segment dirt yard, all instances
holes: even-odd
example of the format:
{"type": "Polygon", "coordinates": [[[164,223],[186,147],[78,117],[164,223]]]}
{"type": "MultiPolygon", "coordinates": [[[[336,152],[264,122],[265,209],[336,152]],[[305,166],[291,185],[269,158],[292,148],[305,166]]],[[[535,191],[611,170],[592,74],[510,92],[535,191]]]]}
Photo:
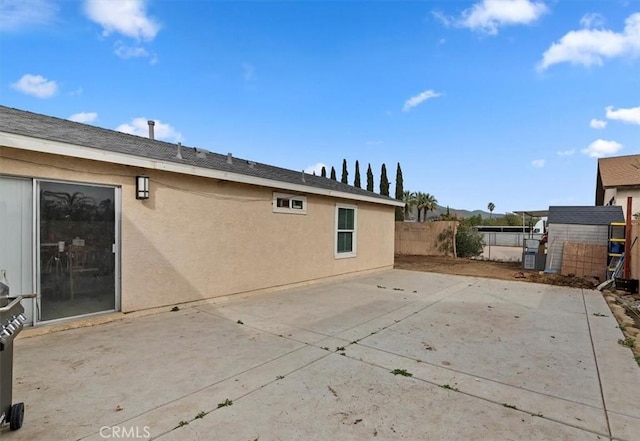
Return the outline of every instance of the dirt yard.
{"type": "Polygon", "coordinates": [[[430,256],[409,256],[404,255],[395,257],[395,268],[416,271],[434,272],[448,274],[492,278],[506,280],[519,280],[538,283],[584,288],[593,288],[600,282],[596,280],[564,276],[557,274],[541,274],[537,271],[531,270],[523,270],[521,262],[503,262],[446,257],[430,256]]]}

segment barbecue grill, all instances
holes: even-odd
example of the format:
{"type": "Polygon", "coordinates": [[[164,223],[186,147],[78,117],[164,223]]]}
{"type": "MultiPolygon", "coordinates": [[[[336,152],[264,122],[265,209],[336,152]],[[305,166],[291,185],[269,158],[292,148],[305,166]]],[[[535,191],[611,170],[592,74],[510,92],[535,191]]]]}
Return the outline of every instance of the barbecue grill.
{"type": "Polygon", "coordinates": [[[24,403],[20,403],[12,404],[13,362],[13,342],[15,338],[23,328],[23,325],[26,320],[24,314],[24,309],[21,304],[22,296],[18,296],[14,298],[10,297],[9,292],[9,286],[2,280],[6,280],[3,270],[0,276],[0,427],[5,424],[9,424],[10,430],[17,430],[22,426],[24,415],[24,403]]]}

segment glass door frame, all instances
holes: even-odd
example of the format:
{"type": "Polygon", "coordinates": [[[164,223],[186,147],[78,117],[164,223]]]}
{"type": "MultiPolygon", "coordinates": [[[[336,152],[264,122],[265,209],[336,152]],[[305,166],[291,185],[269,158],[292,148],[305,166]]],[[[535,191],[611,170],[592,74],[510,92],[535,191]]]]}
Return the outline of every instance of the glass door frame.
{"type": "Polygon", "coordinates": [[[33,235],[34,239],[33,266],[33,285],[35,288],[36,298],[33,299],[33,325],[44,324],[50,324],[72,320],[81,317],[86,317],[116,312],[121,310],[121,264],[120,260],[121,250],[121,186],[73,181],[38,178],[33,178],[33,235]],[[41,285],[41,265],[40,208],[40,191],[42,182],[49,183],[57,183],[107,188],[114,190],[114,216],[115,216],[113,253],[114,255],[114,309],[49,320],[40,320],[41,312],[41,300],[42,296],[41,285]]]}

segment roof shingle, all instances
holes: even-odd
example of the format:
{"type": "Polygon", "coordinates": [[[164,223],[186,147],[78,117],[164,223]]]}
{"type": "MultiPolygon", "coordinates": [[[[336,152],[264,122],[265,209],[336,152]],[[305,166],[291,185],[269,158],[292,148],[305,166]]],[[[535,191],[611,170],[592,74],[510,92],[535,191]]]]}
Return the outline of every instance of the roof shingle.
{"type": "Polygon", "coordinates": [[[202,150],[191,147],[181,146],[178,158],[178,145],[128,134],[58,118],[7,107],[0,105],[0,132],[4,132],[47,140],[60,142],[151,159],[200,167],[276,181],[274,187],[277,188],[277,182],[294,184],[379,199],[383,203],[394,199],[330,179],[295,171],[233,157],[229,164],[228,156],[207,151],[203,156],[202,150]]]}
{"type": "Polygon", "coordinates": [[[608,188],[624,186],[633,186],[640,185],[640,155],[629,155],[624,156],[601,158],[598,161],[598,168],[603,188],[608,188]]]}
{"type": "Polygon", "coordinates": [[[622,207],[610,205],[608,206],[549,206],[548,224],[568,224],[591,225],[608,225],[612,222],[624,222],[622,207]]]}

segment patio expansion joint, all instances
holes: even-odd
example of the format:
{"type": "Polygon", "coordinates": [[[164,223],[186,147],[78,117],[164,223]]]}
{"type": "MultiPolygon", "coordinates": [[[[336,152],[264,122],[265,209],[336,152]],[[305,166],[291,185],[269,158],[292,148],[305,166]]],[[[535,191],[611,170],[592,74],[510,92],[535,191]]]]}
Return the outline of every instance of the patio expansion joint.
{"type": "MultiPolygon", "coordinates": [[[[515,411],[532,416],[538,417],[549,421],[586,432],[606,437],[611,440],[611,435],[575,425],[541,414],[536,414],[526,410],[518,408],[513,408],[495,400],[457,389],[448,388],[452,393],[457,393],[503,407],[508,407],[515,411]]],[[[511,385],[484,377],[473,375],[453,369],[440,366],[429,362],[421,361],[421,363],[428,364],[434,367],[452,371],[458,373],[483,379],[487,381],[511,387],[551,398],[576,404],[590,408],[601,410],[600,408],[560,397],[557,397],[520,387],[511,385]]],[[[384,366],[345,354],[347,358],[390,372],[391,368],[384,366]]],[[[408,380],[414,380],[442,388],[445,387],[443,385],[426,379],[415,376],[411,376],[408,380]]],[[[370,349],[376,350],[407,359],[419,361],[409,357],[365,345],[361,345],[370,349]]],[[[607,427],[610,432],[608,422],[607,418],[607,427]]]]}
{"type": "MultiPolygon", "coordinates": [[[[212,387],[241,376],[251,371],[305,349],[308,345],[304,345],[280,355],[269,359],[265,361],[252,366],[242,371],[233,374],[207,385],[201,387],[195,390],[165,402],[159,405],[139,413],[131,416],[124,420],[120,421],[112,426],[113,427],[127,423],[146,414],[162,408],[199,393],[212,387]]],[[[327,353],[302,366],[287,373],[287,375],[291,374],[331,355],[333,353],[327,353]]],[[[234,399],[241,399],[253,393],[278,380],[274,379],[250,391],[234,399]]],[[[94,436],[100,432],[93,432],[78,439],[80,440],[94,436]]],[[[176,429],[175,427],[152,438],[158,438],[176,429]]],[[[217,408],[207,412],[208,413],[217,410],[217,408]]]]}
{"type": "MultiPolygon", "coordinates": [[[[236,397],[233,397],[233,402],[238,401],[276,382],[281,380],[283,378],[276,378],[263,384],[236,397]]],[[[285,373],[284,377],[295,373],[332,355],[334,353],[327,353],[303,365],[285,373]]],[[[305,347],[302,347],[257,366],[251,368],[219,382],[213,384],[202,389],[205,389],[214,385],[243,374],[251,370],[300,350],[305,347]]],[[[180,426],[178,426],[158,434],[150,439],[157,439],[180,428],[180,426]]],[[[205,416],[219,409],[221,408],[220,406],[205,412],[205,416]]],[[[190,423],[194,421],[199,417],[193,417],[186,422],[190,423]]],[[[183,399],[200,391],[198,391],[185,395],[183,399]]]]}
{"type": "Polygon", "coordinates": [[[583,288],[581,291],[587,326],[589,333],[589,337],[590,341],[595,365],[602,404],[609,434],[608,435],[611,440],[612,438],[612,434],[604,393],[600,371],[597,358],[595,346],[593,340],[593,336],[589,319],[588,310],[583,288]]]}

